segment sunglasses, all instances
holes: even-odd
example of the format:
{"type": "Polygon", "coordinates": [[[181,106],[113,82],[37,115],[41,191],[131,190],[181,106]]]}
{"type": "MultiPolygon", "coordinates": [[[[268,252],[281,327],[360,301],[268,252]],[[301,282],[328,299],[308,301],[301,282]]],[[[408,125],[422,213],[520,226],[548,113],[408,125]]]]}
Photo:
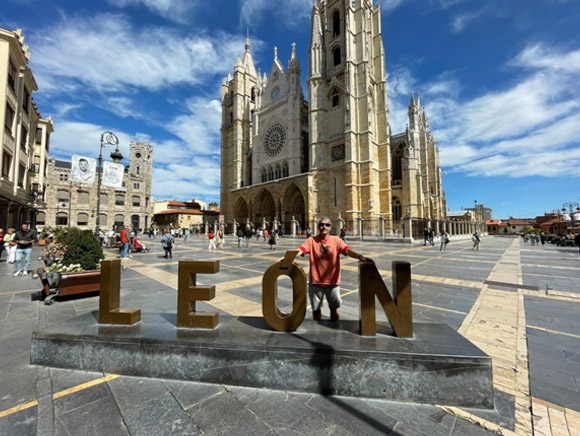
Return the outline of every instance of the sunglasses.
{"type": "Polygon", "coordinates": [[[319,223],[318,226],[319,228],[326,227],[331,227],[331,224],[329,223],[319,223]]]}

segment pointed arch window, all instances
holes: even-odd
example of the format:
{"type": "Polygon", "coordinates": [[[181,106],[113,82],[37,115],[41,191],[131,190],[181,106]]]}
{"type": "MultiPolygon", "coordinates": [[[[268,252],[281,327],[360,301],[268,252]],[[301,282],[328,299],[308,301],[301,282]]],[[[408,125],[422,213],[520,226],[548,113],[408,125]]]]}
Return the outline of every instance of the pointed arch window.
{"type": "Polygon", "coordinates": [[[393,171],[393,177],[392,175],[393,180],[401,180],[402,178],[402,149],[399,145],[395,150],[392,161],[393,171]]]}
{"type": "Polygon", "coordinates": [[[274,179],[274,172],[272,167],[269,167],[268,176],[268,180],[270,181],[274,179]]]}
{"type": "Polygon", "coordinates": [[[340,35],[340,14],[338,10],[335,10],[332,16],[332,30],[333,28],[332,35],[334,37],[340,35]]]}
{"type": "Polygon", "coordinates": [[[287,162],[286,161],[283,165],[282,172],[282,177],[288,177],[289,175],[289,167],[287,162]]]}
{"type": "Polygon", "coordinates": [[[401,218],[402,207],[400,201],[398,197],[393,197],[392,202],[392,210],[393,220],[398,222],[401,218]]]}
{"type": "Polygon", "coordinates": [[[277,179],[281,178],[281,169],[279,164],[277,164],[275,168],[275,179],[277,179]]]}
{"type": "Polygon", "coordinates": [[[332,91],[331,97],[332,103],[332,107],[336,107],[340,105],[340,93],[339,89],[335,87],[332,91]]]}
{"type": "Polygon", "coordinates": [[[267,180],[267,174],[266,169],[262,169],[261,178],[262,182],[266,182],[267,180]]]}
{"type": "Polygon", "coordinates": [[[340,46],[338,46],[332,50],[333,60],[333,65],[336,66],[340,65],[341,63],[341,50],[340,46]]]}

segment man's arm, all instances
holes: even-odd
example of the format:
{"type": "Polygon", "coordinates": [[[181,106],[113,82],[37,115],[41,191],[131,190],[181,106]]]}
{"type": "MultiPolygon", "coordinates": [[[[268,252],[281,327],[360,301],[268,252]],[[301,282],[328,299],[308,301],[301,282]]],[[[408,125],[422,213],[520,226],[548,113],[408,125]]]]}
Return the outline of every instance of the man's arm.
{"type": "Polygon", "coordinates": [[[357,252],[351,248],[349,247],[346,252],[346,255],[352,258],[358,259],[359,261],[364,262],[374,262],[373,260],[362,255],[357,252]]]}

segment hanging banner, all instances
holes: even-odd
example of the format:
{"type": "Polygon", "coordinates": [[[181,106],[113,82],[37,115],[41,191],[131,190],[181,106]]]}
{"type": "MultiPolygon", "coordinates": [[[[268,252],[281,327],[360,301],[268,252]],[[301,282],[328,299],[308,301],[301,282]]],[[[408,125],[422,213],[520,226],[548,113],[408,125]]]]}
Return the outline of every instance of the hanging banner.
{"type": "Polygon", "coordinates": [[[121,188],[122,186],[124,171],[124,165],[111,162],[105,160],[104,164],[102,181],[102,185],[107,186],[118,188],[121,188]]]}
{"type": "Polygon", "coordinates": [[[71,173],[70,180],[74,182],[78,182],[82,183],[93,184],[95,179],[96,171],[96,159],[76,155],[72,155],[71,173]]]}

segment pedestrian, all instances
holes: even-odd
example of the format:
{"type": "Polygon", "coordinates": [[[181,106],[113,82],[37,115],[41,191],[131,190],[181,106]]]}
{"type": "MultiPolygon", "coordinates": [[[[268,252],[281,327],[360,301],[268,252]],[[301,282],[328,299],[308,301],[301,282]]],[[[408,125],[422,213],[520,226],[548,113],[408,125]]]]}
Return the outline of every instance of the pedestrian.
{"type": "Polygon", "coordinates": [[[250,227],[248,226],[244,232],[245,240],[246,244],[246,248],[249,248],[249,244],[252,236],[252,231],[250,227]]]}
{"type": "Polygon", "coordinates": [[[238,228],[237,232],[238,242],[238,248],[242,248],[242,244],[244,237],[244,233],[241,228],[238,228]]]}
{"type": "Polygon", "coordinates": [[[479,251],[480,239],[478,232],[477,230],[472,236],[473,245],[472,250],[475,251],[475,250],[479,251]]]}
{"type": "Polygon", "coordinates": [[[16,255],[16,242],[14,242],[15,232],[15,228],[9,228],[7,233],[4,238],[4,246],[7,252],[7,263],[11,264],[15,263],[16,255]]]}
{"type": "Polygon", "coordinates": [[[217,237],[218,241],[218,248],[224,249],[224,232],[222,228],[221,227],[218,231],[217,237]]]}
{"type": "Polygon", "coordinates": [[[312,237],[312,231],[310,227],[307,227],[306,233],[306,237],[308,238],[312,237]]]}
{"type": "MultiPolygon", "coordinates": [[[[120,255],[121,259],[121,263],[123,264],[125,259],[128,257],[130,241],[130,234],[129,229],[125,226],[123,224],[122,228],[123,227],[120,233],[121,253],[120,255]]],[[[123,265],[123,269],[124,271],[126,269],[126,265],[123,265]]]]}
{"type": "Polygon", "coordinates": [[[448,232],[446,230],[442,230],[441,233],[441,237],[440,235],[441,240],[440,251],[445,251],[446,247],[450,240],[450,236],[448,232]]]}
{"type": "Polygon", "coordinates": [[[435,233],[433,229],[434,228],[429,228],[429,242],[431,247],[435,246],[434,245],[434,241],[435,233]]]}
{"type": "Polygon", "coordinates": [[[27,275],[30,264],[30,258],[32,250],[32,246],[37,240],[35,231],[30,230],[27,223],[23,223],[20,230],[15,233],[14,240],[16,244],[16,271],[14,274],[15,277],[20,275],[25,276],[27,275]],[[24,255],[24,264],[22,267],[22,258],[24,255]]]}
{"type": "Polygon", "coordinates": [[[275,231],[271,230],[269,233],[269,238],[268,243],[270,247],[271,250],[275,250],[277,245],[276,236],[276,235],[275,231]]]}
{"type": "Polygon", "coordinates": [[[4,242],[5,234],[3,229],[1,227],[0,229],[0,262],[3,252],[5,251],[4,242]]]}
{"type": "Polygon", "coordinates": [[[341,305],[340,288],[341,281],[340,260],[340,254],[365,262],[372,261],[359,254],[338,237],[330,235],[331,227],[330,218],[324,217],[318,221],[318,235],[307,239],[299,248],[302,256],[309,255],[309,263],[310,267],[308,291],[313,313],[313,319],[319,322],[322,318],[322,304],[325,296],[330,308],[330,318],[332,322],[340,319],[339,310],[341,305]]]}
{"type": "Polygon", "coordinates": [[[422,245],[426,246],[428,242],[429,238],[429,231],[427,227],[424,230],[424,244],[422,245]]]}
{"type": "Polygon", "coordinates": [[[215,240],[215,236],[213,232],[210,230],[208,234],[209,243],[208,248],[211,252],[212,247],[215,251],[216,247],[215,240]]]}
{"type": "Polygon", "coordinates": [[[345,243],[347,242],[346,239],[346,231],[344,227],[341,230],[340,235],[340,239],[342,239],[345,243]]]}
{"type": "Polygon", "coordinates": [[[170,258],[172,258],[172,251],[174,247],[174,240],[175,242],[174,236],[173,236],[166,230],[163,235],[161,239],[161,243],[165,253],[164,259],[170,258]]]}

